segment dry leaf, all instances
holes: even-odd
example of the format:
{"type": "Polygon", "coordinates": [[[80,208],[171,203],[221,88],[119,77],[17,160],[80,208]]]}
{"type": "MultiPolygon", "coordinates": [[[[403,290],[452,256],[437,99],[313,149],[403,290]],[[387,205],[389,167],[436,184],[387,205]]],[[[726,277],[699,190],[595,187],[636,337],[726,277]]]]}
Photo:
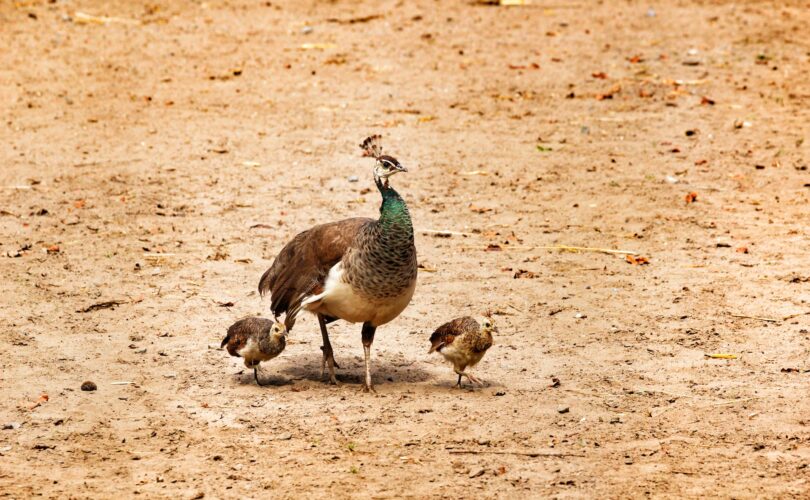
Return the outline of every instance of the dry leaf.
{"type": "Polygon", "coordinates": [[[689,192],[685,197],[685,201],[687,204],[692,203],[696,201],[698,196],[696,192],[689,192]]]}
{"type": "Polygon", "coordinates": [[[591,74],[593,78],[602,79],[607,79],[608,77],[606,73],[604,72],[595,72],[591,74]]]}
{"type": "Polygon", "coordinates": [[[737,253],[741,253],[748,254],[749,252],[748,248],[746,247],[738,247],[736,250],[737,253]]]}
{"type": "Polygon", "coordinates": [[[529,279],[537,278],[539,276],[535,273],[527,270],[520,269],[514,274],[513,278],[516,279],[520,279],[524,278],[529,279]]]}
{"type": "Polygon", "coordinates": [[[33,404],[29,406],[29,409],[33,410],[49,400],[49,396],[45,393],[44,393],[40,395],[40,396],[33,404]]]}
{"type": "Polygon", "coordinates": [[[621,85],[616,84],[618,85],[614,85],[611,89],[604,93],[596,95],[596,99],[599,100],[613,99],[614,94],[615,94],[621,91],[621,85]]]}
{"type": "Polygon", "coordinates": [[[636,256],[629,254],[627,254],[625,258],[627,262],[633,265],[648,265],[650,260],[646,257],[640,255],[636,256]]]}
{"type": "Polygon", "coordinates": [[[502,251],[502,247],[498,244],[490,244],[486,247],[486,251],[502,251]]]}
{"type": "Polygon", "coordinates": [[[48,246],[46,250],[48,254],[58,254],[60,251],[60,247],[57,245],[48,246]]]}
{"type": "Polygon", "coordinates": [[[86,203],[86,200],[82,199],[74,202],[74,206],[76,209],[80,209],[85,207],[86,203]]]}

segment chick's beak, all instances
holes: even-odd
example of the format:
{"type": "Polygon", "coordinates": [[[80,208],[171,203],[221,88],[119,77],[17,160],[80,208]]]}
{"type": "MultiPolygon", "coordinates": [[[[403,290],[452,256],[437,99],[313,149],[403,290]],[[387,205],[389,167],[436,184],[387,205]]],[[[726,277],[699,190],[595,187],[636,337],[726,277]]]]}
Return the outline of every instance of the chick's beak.
{"type": "Polygon", "coordinates": [[[399,165],[398,170],[400,172],[408,172],[408,170],[405,166],[401,165],[399,165]]]}

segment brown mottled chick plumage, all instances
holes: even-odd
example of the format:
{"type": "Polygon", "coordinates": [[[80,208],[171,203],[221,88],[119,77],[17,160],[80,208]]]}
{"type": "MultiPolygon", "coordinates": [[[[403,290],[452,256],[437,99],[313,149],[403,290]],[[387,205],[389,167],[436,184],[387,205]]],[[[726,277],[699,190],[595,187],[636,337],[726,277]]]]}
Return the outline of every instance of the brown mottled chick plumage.
{"type": "Polygon", "coordinates": [[[265,318],[257,317],[250,317],[239,320],[229,327],[226,336],[221,343],[221,347],[226,348],[230,355],[243,358],[246,367],[254,369],[254,375],[257,385],[263,385],[259,382],[258,373],[258,365],[263,361],[267,361],[276,357],[285,349],[287,330],[284,325],[265,318]]]}
{"type": "Polygon", "coordinates": [[[450,321],[440,326],[430,337],[431,347],[428,353],[438,352],[454,365],[454,370],[458,375],[457,387],[461,386],[462,375],[468,378],[471,382],[483,385],[481,380],[465,371],[469,367],[475,366],[483,357],[485,353],[493,344],[493,338],[492,333],[498,331],[490,317],[481,318],[480,323],[471,317],[465,316],[450,321]]]}

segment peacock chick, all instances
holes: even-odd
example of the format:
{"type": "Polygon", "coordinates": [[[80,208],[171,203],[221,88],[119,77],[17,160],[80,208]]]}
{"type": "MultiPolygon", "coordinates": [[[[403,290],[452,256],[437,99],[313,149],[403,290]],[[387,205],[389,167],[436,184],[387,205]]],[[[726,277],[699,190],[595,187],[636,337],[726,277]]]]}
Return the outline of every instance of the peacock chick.
{"type": "Polygon", "coordinates": [[[227,333],[220,346],[227,349],[230,355],[236,357],[243,357],[246,368],[253,368],[256,383],[261,386],[258,376],[258,367],[261,362],[270,360],[276,357],[285,349],[287,330],[283,324],[262,317],[248,317],[238,321],[228,328],[227,333]]]}
{"type": "Polygon", "coordinates": [[[454,319],[442,325],[434,331],[430,338],[431,345],[429,353],[438,352],[448,361],[453,364],[455,373],[459,375],[456,387],[461,387],[462,376],[467,377],[470,382],[483,385],[482,381],[466,371],[480,362],[486,352],[493,344],[493,332],[498,332],[491,317],[480,318],[480,322],[469,316],[454,319]]]}

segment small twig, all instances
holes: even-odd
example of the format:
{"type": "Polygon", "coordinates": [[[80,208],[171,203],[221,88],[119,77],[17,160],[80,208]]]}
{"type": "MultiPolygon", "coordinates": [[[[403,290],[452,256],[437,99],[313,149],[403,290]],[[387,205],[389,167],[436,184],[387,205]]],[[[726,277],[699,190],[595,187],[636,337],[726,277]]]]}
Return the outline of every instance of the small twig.
{"type": "MultiPolygon", "coordinates": [[[[593,252],[609,254],[624,255],[639,255],[639,252],[623,250],[610,249],[590,247],[580,247],[563,245],[551,246],[529,246],[507,245],[498,246],[498,248],[494,251],[510,250],[522,250],[526,251],[547,249],[548,250],[556,250],[576,252],[593,252]]],[[[470,246],[464,246],[463,249],[477,249],[487,251],[493,251],[490,247],[470,246]]]]}
{"type": "Polygon", "coordinates": [[[563,245],[558,245],[554,246],[547,246],[533,247],[537,249],[553,249],[571,251],[596,252],[609,254],[632,255],[638,255],[640,252],[631,251],[610,249],[591,247],[582,247],[563,245]]]}
{"type": "Polygon", "coordinates": [[[724,401],[711,403],[705,406],[706,407],[722,406],[727,405],[759,399],[759,397],[749,397],[747,398],[741,398],[728,401],[724,401]]]}
{"type": "Polygon", "coordinates": [[[584,457],[586,455],[566,452],[546,451],[527,451],[505,450],[447,450],[451,454],[489,454],[512,455],[518,455],[532,457],[584,457]]]}
{"type": "Polygon", "coordinates": [[[449,235],[468,236],[473,236],[473,233],[457,232],[458,231],[447,230],[425,229],[420,229],[419,232],[427,234],[449,235]]]}
{"type": "Polygon", "coordinates": [[[77,310],[77,312],[85,313],[90,312],[97,310],[111,308],[126,303],[123,301],[113,300],[111,301],[107,301],[94,304],[90,305],[83,309],[77,310]]]}
{"type": "Polygon", "coordinates": [[[510,303],[507,303],[507,307],[508,306],[512,308],[521,313],[524,313],[524,311],[510,303]]]}
{"type": "Polygon", "coordinates": [[[728,314],[733,317],[739,318],[750,319],[754,319],[769,322],[778,322],[783,320],[776,318],[769,318],[753,316],[746,315],[732,314],[728,314]]]}

